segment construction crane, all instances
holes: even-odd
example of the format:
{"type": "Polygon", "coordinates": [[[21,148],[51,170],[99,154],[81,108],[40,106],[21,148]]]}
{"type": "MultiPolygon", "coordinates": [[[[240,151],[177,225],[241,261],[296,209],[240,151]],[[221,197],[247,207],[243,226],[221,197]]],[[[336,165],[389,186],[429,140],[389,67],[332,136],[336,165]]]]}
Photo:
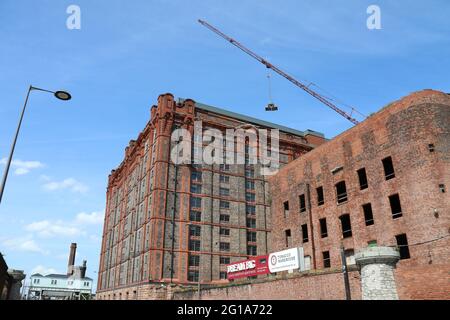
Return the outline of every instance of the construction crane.
{"type": "MultiPolygon", "coordinates": [[[[205,21],[199,19],[198,22],[223,38],[249,55],[263,64],[268,68],[272,70],[288,80],[317,99],[354,124],[358,124],[359,122],[349,114],[338,107],[330,101],[325,97],[314,91],[307,86],[272,64],[255,53],[237,41],[223,33],[222,32],[205,21]]],[[[277,109],[270,109],[270,103],[267,109],[265,110],[272,111],[277,109]]]]}

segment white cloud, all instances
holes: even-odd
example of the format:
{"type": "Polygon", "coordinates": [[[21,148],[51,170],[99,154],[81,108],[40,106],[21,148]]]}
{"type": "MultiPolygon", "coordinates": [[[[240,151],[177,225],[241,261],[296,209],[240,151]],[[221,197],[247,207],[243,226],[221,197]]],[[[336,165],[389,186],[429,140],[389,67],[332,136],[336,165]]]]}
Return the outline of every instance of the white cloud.
{"type": "Polygon", "coordinates": [[[25,230],[27,231],[36,233],[39,236],[45,238],[50,238],[58,236],[67,236],[71,237],[86,234],[81,229],[68,223],[61,221],[54,221],[54,222],[47,220],[41,220],[43,221],[34,222],[25,226],[25,230]]]}
{"type": "MultiPolygon", "coordinates": [[[[13,160],[11,163],[12,168],[14,168],[14,174],[19,175],[24,175],[30,172],[31,170],[41,168],[45,165],[44,164],[38,161],[24,161],[17,159],[18,160],[13,160]]],[[[4,165],[7,163],[7,159],[3,157],[0,161],[0,164],[4,165]]]]}
{"type": "Polygon", "coordinates": [[[102,239],[98,236],[93,234],[89,236],[89,238],[92,242],[96,243],[100,243],[102,239]]]}
{"type": "Polygon", "coordinates": [[[48,254],[48,251],[44,250],[39,246],[35,240],[34,240],[29,236],[27,237],[13,238],[4,240],[2,243],[3,246],[11,250],[18,251],[29,252],[45,254],[45,255],[48,254]]]}
{"type": "Polygon", "coordinates": [[[23,227],[26,231],[36,235],[41,238],[69,237],[84,236],[89,236],[86,228],[96,226],[103,224],[104,211],[94,211],[90,213],[80,212],[72,219],[67,221],[59,220],[51,220],[47,219],[30,223],[23,227]]]}
{"type": "Polygon", "coordinates": [[[38,265],[31,270],[31,275],[34,274],[38,273],[45,276],[45,275],[52,274],[56,274],[58,273],[56,269],[52,268],[48,268],[44,266],[40,265],[38,265]]]}
{"type": "Polygon", "coordinates": [[[99,224],[103,223],[104,219],[104,216],[103,212],[93,212],[89,214],[84,212],[80,212],[82,213],[77,214],[75,219],[75,223],[80,224],[99,224]]]}
{"type": "Polygon", "coordinates": [[[48,176],[47,178],[48,182],[43,185],[44,189],[51,191],[62,190],[67,189],[73,191],[71,192],[85,193],[90,189],[84,184],[80,182],[73,178],[68,178],[61,181],[52,181],[48,180],[48,176]]]}

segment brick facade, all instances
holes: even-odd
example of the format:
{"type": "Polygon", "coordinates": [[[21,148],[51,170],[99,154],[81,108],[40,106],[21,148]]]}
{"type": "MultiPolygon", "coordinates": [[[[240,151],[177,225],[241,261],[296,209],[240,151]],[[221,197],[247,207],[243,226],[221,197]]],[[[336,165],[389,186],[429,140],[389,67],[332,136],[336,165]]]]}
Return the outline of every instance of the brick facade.
{"type": "Polygon", "coordinates": [[[202,284],[227,283],[222,277],[228,260],[233,262],[270,252],[271,217],[267,181],[266,177],[259,174],[260,165],[236,164],[225,167],[217,165],[174,165],[170,160],[172,130],[182,128],[193,134],[195,121],[201,120],[205,129],[215,128],[223,132],[227,129],[251,125],[258,128],[275,128],[280,130],[280,159],[282,165],[299,157],[325,141],[322,134],[309,130],[302,132],[272,124],[213,107],[200,104],[189,99],[176,102],[171,94],[159,96],[157,106],[151,107],[151,119],[136,140],[132,140],[125,150],[125,159],[117,169],[112,171],[108,181],[107,198],[98,284],[98,298],[112,298],[121,294],[128,297],[145,298],[145,291],[149,297],[158,296],[159,283],[196,284],[199,279],[202,284]],[[249,239],[248,232],[252,233],[249,239]]]}
{"type": "MultiPolygon", "coordinates": [[[[341,272],[341,245],[345,248],[350,271],[350,284],[353,299],[361,299],[360,273],[354,267],[354,252],[368,246],[389,246],[398,248],[401,256],[394,273],[399,299],[450,299],[450,254],[448,248],[450,244],[450,95],[432,90],[424,90],[410,95],[385,107],[363,122],[325,143],[314,131],[308,141],[308,133],[298,138],[319,146],[313,149],[304,144],[296,155],[289,156],[289,160],[300,157],[284,166],[277,175],[263,181],[264,200],[261,204],[263,212],[257,219],[257,227],[264,226],[258,233],[257,254],[298,246],[302,246],[311,271],[289,274],[284,273],[242,283],[227,284],[216,277],[221,268],[214,261],[214,255],[223,256],[219,248],[210,247],[221,236],[202,237],[202,265],[200,275],[202,283],[201,299],[345,299],[344,284],[341,272]]],[[[154,256],[148,273],[163,282],[143,282],[110,288],[99,287],[99,299],[123,299],[133,292],[136,299],[198,299],[198,292],[186,278],[189,270],[185,263],[180,264],[174,284],[168,284],[168,277],[162,271],[169,262],[160,258],[169,250],[162,248],[149,250],[154,256]]],[[[230,236],[232,262],[245,256],[243,248],[247,246],[244,235],[247,229],[244,225],[245,205],[234,207],[230,211],[238,213],[235,221],[238,236],[230,236]]],[[[205,211],[209,222],[216,212],[203,203],[214,196],[217,182],[213,179],[202,199],[202,216],[205,211]]],[[[102,258],[106,257],[109,246],[105,244],[110,228],[105,224],[102,258]]],[[[187,242],[189,237],[183,232],[183,225],[189,222],[181,222],[178,234],[187,242]]],[[[210,233],[216,227],[210,223],[204,228],[202,222],[202,232],[210,233]]],[[[156,243],[165,237],[160,231],[153,236],[156,243]]],[[[189,251],[180,253],[180,259],[188,260],[189,251]]],[[[158,104],[159,109],[169,97],[163,95],[158,104]]],[[[115,185],[110,177],[109,198],[115,185]]],[[[190,177],[192,168],[180,168],[187,171],[184,176],[190,177]]],[[[101,265],[99,274],[104,274],[108,269],[101,265]]],[[[201,168],[210,172],[208,177],[214,176],[215,170],[201,168]]],[[[106,215],[107,220],[112,214],[111,208],[106,215]]],[[[236,177],[241,175],[236,167],[236,173],[236,177]]]]}
{"type": "Polygon", "coordinates": [[[401,259],[397,266],[396,275],[400,298],[406,299],[419,298],[450,298],[450,285],[448,281],[450,270],[450,199],[449,195],[450,177],[450,95],[432,90],[425,90],[413,94],[391,104],[361,123],[287,165],[275,176],[270,178],[273,222],[272,237],[274,250],[280,250],[290,246],[302,246],[314,269],[326,268],[328,262],[331,267],[341,266],[340,249],[342,244],[347,251],[348,262],[352,262],[353,252],[369,245],[392,246],[400,245],[401,259]],[[301,225],[307,225],[308,239],[304,241],[301,225]],[[289,202],[289,212],[285,212],[283,204],[289,202]],[[365,174],[358,175],[358,170],[365,168],[365,174]],[[323,200],[319,198],[319,187],[323,192],[323,200]],[[290,230],[291,238],[287,238],[286,230],[290,230]]]}

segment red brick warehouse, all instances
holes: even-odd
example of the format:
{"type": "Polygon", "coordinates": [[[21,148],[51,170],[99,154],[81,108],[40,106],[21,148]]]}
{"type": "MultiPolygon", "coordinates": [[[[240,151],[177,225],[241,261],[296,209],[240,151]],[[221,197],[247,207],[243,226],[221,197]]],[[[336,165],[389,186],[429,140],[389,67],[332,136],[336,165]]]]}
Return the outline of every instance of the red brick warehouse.
{"type": "Polygon", "coordinates": [[[270,178],[272,203],[272,238],[274,251],[289,247],[302,246],[313,270],[341,266],[340,247],[344,245],[348,263],[354,263],[353,255],[356,250],[372,245],[399,247],[401,259],[397,266],[396,277],[400,299],[429,298],[450,299],[449,275],[450,271],[450,199],[448,189],[450,185],[450,95],[432,90],[424,90],[406,97],[387,106],[363,122],[285,166],[276,176],[270,178]]]}
{"type": "MultiPolygon", "coordinates": [[[[171,135],[175,128],[184,128],[193,134],[195,120],[202,120],[204,130],[212,128],[222,131],[250,124],[258,128],[280,129],[280,162],[282,166],[311,150],[325,141],[322,134],[309,130],[303,132],[199,103],[189,99],[176,102],[170,93],[159,97],[157,106],[151,107],[151,119],[136,140],[132,140],[126,149],[124,162],[109,176],[106,210],[98,282],[98,297],[105,299],[136,298],[137,291],[145,287],[160,286],[160,283],[195,284],[199,281],[203,284],[226,283],[226,265],[231,262],[242,260],[254,255],[270,253],[271,216],[267,180],[259,171],[259,164],[206,165],[175,165],[170,161],[171,135]]],[[[247,145],[245,152],[250,151],[247,145]]]]}

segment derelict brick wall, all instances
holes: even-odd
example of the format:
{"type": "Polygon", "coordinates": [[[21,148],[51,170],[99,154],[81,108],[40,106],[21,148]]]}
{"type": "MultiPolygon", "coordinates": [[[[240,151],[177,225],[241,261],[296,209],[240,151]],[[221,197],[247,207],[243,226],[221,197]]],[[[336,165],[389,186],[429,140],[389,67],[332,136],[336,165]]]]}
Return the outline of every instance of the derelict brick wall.
{"type": "Polygon", "coordinates": [[[450,205],[449,189],[450,185],[450,95],[432,90],[425,90],[413,94],[391,104],[361,123],[282,168],[278,174],[270,179],[272,198],[272,243],[274,251],[286,248],[285,230],[291,229],[291,246],[303,246],[306,255],[312,256],[312,268],[316,259],[316,268],[323,268],[322,251],[330,251],[331,267],[340,266],[340,249],[341,243],[348,249],[358,250],[367,246],[369,241],[376,240],[379,245],[396,246],[395,235],[407,234],[411,258],[399,261],[397,275],[404,281],[416,270],[415,285],[401,284],[404,289],[403,297],[424,297],[421,287],[434,287],[434,282],[429,283],[426,276],[422,276],[419,269],[430,266],[430,275],[449,272],[445,265],[450,259],[449,241],[450,205]],[[400,198],[403,216],[393,220],[388,197],[397,192],[400,198]],[[335,184],[344,179],[347,187],[348,201],[337,205],[335,184]],[[352,237],[343,239],[339,217],[343,214],[350,214],[352,237]],[[385,180],[382,159],[392,157],[396,178],[385,180]],[[309,186],[312,209],[301,213],[299,209],[299,195],[308,193],[309,186]],[[366,226],[362,206],[366,203],[372,203],[374,225],[366,226]],[[369,188],[360,191],[357,169],[366,168],[369,188]],[[327,218],[328,236],[323,239],[320,235],[320,218],[327,218]],[[324,188],[325,204],[318,207],[316,189],[319,185],[324,188]],[[301,233],[301,224],[308,224],[309,242],[303,243],[301,233]],[[290,213],[285,216],[282,204],[289,200],[290,213]],[[445,192],[440,191],[439,184],[445,185],[445,192]],[[434,151],[430,153],[429,144],[434,144],[434,151]],[[340,171],[333,173],[333,169],[340,167],[340,171]],[[403,278],[401,272],[407,272],[403,278]]]}
{"type": "Polygon", "coordinates": [[[405,300],[413,299],[450,300],[450,263],[442,264],[404,268],[396,268],[395,275],[397,285],[397,289],[400,299],[405,300]]]}
{"type": "MultiPolygon", "coordinates": [[[[317,274],[312,273],[299,275],[293,275],[285,276],[284,280],[279,278],[272,280],[268,279],[263,282],[256,282],[249,284],[242,284],[201,290],[201,300],[265,300],[269,299],[280,300],[341,300],[345,299],[345,291],[342,273],[338,270],[323,273],[317,274]]],[[[361,293],[360,280],[358,271],[351,271],[349,274],[352,299],[361,300],[361,293]]],[[[173,294],[173,299],[178,300],[198,300],[198,293],[195,289],[185,291],[175,291],[173,294]]]]}

